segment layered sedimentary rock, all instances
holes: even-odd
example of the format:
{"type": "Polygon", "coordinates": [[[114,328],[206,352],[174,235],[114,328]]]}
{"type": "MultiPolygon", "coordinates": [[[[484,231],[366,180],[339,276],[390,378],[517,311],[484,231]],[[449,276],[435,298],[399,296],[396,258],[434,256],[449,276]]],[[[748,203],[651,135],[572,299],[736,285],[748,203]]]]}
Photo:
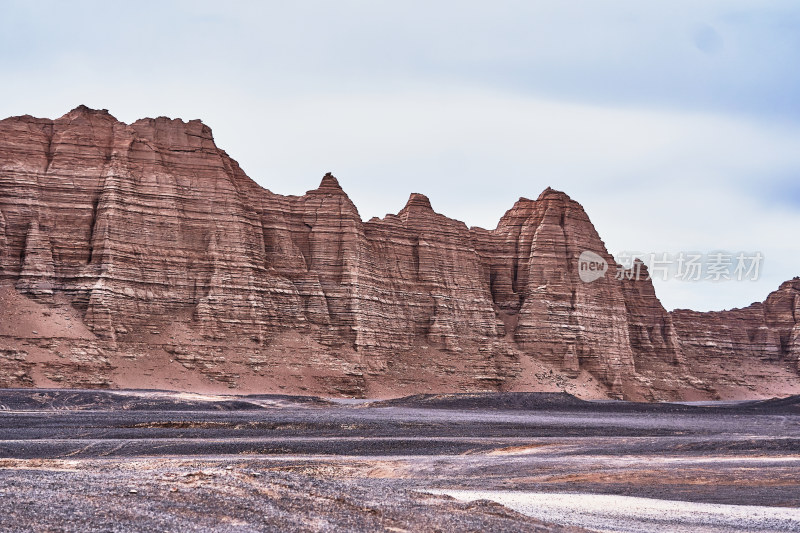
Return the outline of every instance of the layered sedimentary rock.
{"type": "Polygon", "coordinates": [[[614,262],[581,206],[563,193],[547,188],[536,200],[520,199],[493,230],[471,228],[435,212],[426,196],[413,193],[398,214],[364,222],[334,176],[325,174],[319,187],[301,196],[281,196],[257,186],[213,140],[210,129],[200,122],[147,118],[126,126],[106,112],[80,107],[56,120],[17,117],[0,121],[0,282],[4,291],[0,333],[0,383],[97,386],[161,386],[165,388],[305,391],[352,395],[393,395],[432,390],[569,390],[590,395],[655,399],[720,395],[711,371],[697,376],[691,363],[731,356],[753,358],[770,368],[790,360],[797,366],[798,326],[786,309],[797,309],[797,283],[784,287],[761,307],[722,318],[665,312],[648,279],[629,279],[614,262]],[[578,257],[588,250],[610,266],[606,275],[590,282],[580,280],[578,257]],[[747,340],[725,336],[734,321],[746,323],[747,340]]]}
{"type": "Polygon", "coordinates": [[[769,294],[764,303],[755,303],[745,308],[716,312],[701,313],[688,310],[676,310],[671,313],[685,353],[691,360],[695,375],[708,382],[714,382],[713,375],[726,374],[732,376],[729,385],[738,385],[755,389],[750,382],[753,373],[764,373],[777,364],[800,372],[800,277],[782,283],[778,290],[769,294]]]}
{"type": "Polygon", "coordinates": [[[514,317],[509,325],[514,328],[514,340],[521,350],[533,354],[573,374],[584,368],[621,393],[623,376],[632,375],[634,354],[628,337],[624,295],[621,284],[612,276],[605,276],[591,283],[582,282],[577,275],[579,254],[586,250],[597,252],[609,265],[614,263],[581,206],[562,193],[547,188],[536,201],[522,199],[502,218],[496,230],[484,235],[483,255],[489,265],[490,281],[498,308],[514,317]],[[501,242],[505,249],[498,255],[494,247],[501,242]]]}

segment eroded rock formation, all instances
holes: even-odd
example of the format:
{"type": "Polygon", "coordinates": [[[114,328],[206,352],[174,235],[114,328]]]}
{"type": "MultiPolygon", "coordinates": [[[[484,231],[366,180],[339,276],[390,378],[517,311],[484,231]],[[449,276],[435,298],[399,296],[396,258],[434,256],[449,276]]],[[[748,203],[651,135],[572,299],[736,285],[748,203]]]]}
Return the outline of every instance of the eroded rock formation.
{"type": "Polygon", "coordinates": [[[674,310],[672,316],[684,351],[691,360],[694,373],[705,382],[714,383],[714,375],[723,374],[730,375],[728,386],[747,387],[755,392],[759,389],[752,381],[752,374],[770,372],[774,365],[787,366],[800,372],[800,277],[785,282],[762,303],[755,303],[745,308],[718,312],[701,313],[687,310],[674,310]]]}
{"type": "Polygon", "coordinates": [[[257,186],[213,140],[210,129],[200,122],[147,118],[126,126],[106,112],[80,107],[56,120],[16,117],[0,121],[0,379],[0,384],[64,386],[142,386],[196,390],[274,391],[383,396],[435,390],[566,390],[584,395],[653,399],[735,396],[760,385],[746,374],[715,372],[714,361],[745,359],[752,364],[752,376],[767,376],[770,383],[796,381],[800,330],[797,323],[799,282],[787,282],[763,304],[719,314],[664,311],[649,280],[617,279],[618,268],[580,204],[549,188],[535,200],[521,198],[492,230],[472,228],[435,212],[426,196],[413,193],[398,214],[364,222],[334,176],[326,173],[319,187],[301,196],[281,196],[257,186]],[[588,284],[579,278],[577,256],[588,249],[610,264],[608,274],[588,284]]]}

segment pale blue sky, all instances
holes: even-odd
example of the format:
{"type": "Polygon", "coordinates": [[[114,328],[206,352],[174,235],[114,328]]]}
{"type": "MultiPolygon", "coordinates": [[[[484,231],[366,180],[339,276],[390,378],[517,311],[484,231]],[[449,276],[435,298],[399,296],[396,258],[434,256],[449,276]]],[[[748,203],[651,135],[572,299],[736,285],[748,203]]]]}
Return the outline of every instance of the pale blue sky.
{"type": "Polygon", "coordinates": [[[473,224],[491,228],[519,196],[536,197],[547,185],[565,191],[584,205],[610,251],[763,251],[765,258],[762,280],[748,283],[707,283],[657,282],[657,292],[668,308],[723,309],[762,299],[782,281],[800,274],[800,68],[800,4],[793,1],[585,1],[387,2],[365,1],[307,2],[49,2],[0,0],[0,117],[24,114],[56,118],[79,104],[106,109],[126,123],[145,116],[200,118],[213,128],[218,145],[230,153],[253,179],[275,192],[297,195],[316,186],[324,172],[333,170],[365,219],[400,210],[411,191],[427,193],[437,211],[473,224]]]}

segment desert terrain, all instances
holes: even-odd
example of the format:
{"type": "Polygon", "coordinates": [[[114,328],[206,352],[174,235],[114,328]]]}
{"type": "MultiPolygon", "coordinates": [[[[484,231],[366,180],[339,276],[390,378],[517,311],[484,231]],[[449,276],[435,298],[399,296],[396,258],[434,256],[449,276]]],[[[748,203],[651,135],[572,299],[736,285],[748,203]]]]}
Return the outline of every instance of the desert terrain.
{"type": "Polygon", "coordinates": [[[800,531],[800,400],[796,399],[695,404],[642,404],[614,401],[584,401],[564,393],[509,393],[422,395],[383,401],[353,401],[278,395],[222,396],[156,391],[113,391],[12,389],[0,391],[0,526],[3,530],[114,531],[170,530],[177,531],[537,531],[800,531]]]}

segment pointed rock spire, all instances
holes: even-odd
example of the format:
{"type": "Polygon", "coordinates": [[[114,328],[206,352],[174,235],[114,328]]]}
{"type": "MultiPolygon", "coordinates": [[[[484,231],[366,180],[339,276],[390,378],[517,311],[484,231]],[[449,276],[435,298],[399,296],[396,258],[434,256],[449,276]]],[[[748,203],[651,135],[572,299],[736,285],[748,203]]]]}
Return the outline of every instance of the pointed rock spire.
{"type": "Polygon", "coordinates": [[[320,190],[334,190],[341,191],[342,189],[336,177],[331,173],[329,172],[324,175],[318,188],[320,190]]]}
{"type": "Polygon", "coordinates": [[[328,172],[323,177],[318,188],[307,191],[307,194],[318,194],[343,196],[347,196],[340,185],[336,177],[332,173],[328,172]]]}

